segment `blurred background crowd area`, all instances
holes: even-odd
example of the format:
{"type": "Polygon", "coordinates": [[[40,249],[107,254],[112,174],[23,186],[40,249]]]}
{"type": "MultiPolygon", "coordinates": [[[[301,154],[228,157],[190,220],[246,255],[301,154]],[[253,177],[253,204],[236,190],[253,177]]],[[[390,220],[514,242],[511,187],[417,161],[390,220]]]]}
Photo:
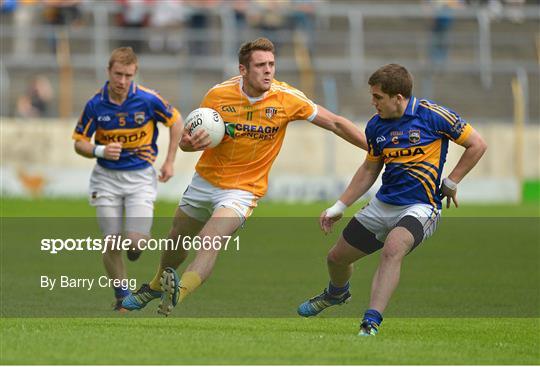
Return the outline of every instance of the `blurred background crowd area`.
{"type": "Polygon", "coordinates": [[[383,64],[397,62],[407,66],[415,76],[415,95],[429,98],[451,107],[469,119],[512,122],[515,97],[512,91],[512,80],[518,80],[523,86],[527,121],[537,122],[539,118],[540,5],[538,1],[513,0],[355,1],[309,0],[49,0],[1,0],[1,115],[7,117],[53,117],[69,118],[78,116],[86,101],[105,82],[107,61],[111,50],[120,46],[132,46],[140,57],[138,82],[155,89],[186,114],[197,106],[209,87],[238,73],[237,50],[242,42],[261,36],[269,37],[277,46],[277,77],[301,89],[313,100],[355,120],[362,121],[372,113],[366,81],[370,73],[383,64]]]}
{"type": "MultiPolygon", "coordinates": [[[[0,62],[0,142],[2,159],[0,163],[0,192],[6,196],[85,196],[93,161],[82,159],[73,152],[72,131],[85,103],[105,83],[110,52],[116,47],[132,46],[138,54],[140,67],[135,81],[158,91],[185,115],[197,107],[209,87],[238,74],[237,51],[242,42],[264,36],[276,44],[277,69],[276,78],[300,89],[316,102],[364,126],[373,113],[367,82],[369,75],[381,65],[393,62],[405,65],[415,76],[414,95],[435,101],[456,111],[485,137],[490,147],[487,155],[461,185],[462,200],[478,202],[540,202],[540,123],[540,3],[532,0],[406,0],[351,1],[337,0],[1,0],[0,62]]],[[[333,200],[342,192],[354,170],[363,161],[364,153],[320,129],[310,128],[307,123],[297,122],[288,127],[286,141],[272,171],[267,199],[296,201],[333,200]]],[[[190,181],[198,154],[181,154],[174,165],[177,173],[168,185],[159,185],[159,197],[175,200],[190,181]]],[[[447,157],[447,167],[453,167],[461,155],[462,148],[452,146],[447,157]]],[[[162,153],[166,147],[168,134],[162,133],[157,141],[162,153]]],[[[160,165],[164,155],[160,153],[156,167],[160,165]]]]}

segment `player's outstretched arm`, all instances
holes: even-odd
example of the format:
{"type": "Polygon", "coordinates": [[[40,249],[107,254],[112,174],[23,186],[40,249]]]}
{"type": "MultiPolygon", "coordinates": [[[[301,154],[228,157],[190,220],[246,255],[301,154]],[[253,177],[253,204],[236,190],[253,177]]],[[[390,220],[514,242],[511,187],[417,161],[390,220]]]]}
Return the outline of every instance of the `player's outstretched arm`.
{"type": "Polygon", "coordinates": [[[174,174],[174,163],[183,128],[183,120],[180,116],[177,121],[169,127],[169,144],[167,154],[165,161],[160,169],[159,182],[167,182],[174,174]]]}
{"type": "Polygon", "coordinates": [[[75,151],[80,155],[89,158],[94,158],[98,157],[110,160],[119,160],[122,149],[122,144],[117,142],[111,143],[107,145],[95,145],[87,141],[83,140],[77,140],[74,145],[75,151]]]}
{"type": "Polygon", "coordinates": [[[478,162],[487,149],[487,145],[483,138],[474,129],[470,134],[460,145],[466,148],[460,159],[447,178],[443,179],[441,187],[442,197],[447,197],[447,208],[451,207],[450,206],[451,199],[456,207],[458,207],[457,196],[457,185],[478,162]]]}
{"type": "Polygon", "coordinates": [[[337,115],[318,104],[318,112],[316,116],[312,121],[315,125],[331,131],[345,140],[367,151],[368,149],[367,141],[364,133],[348,119],[342,116],[337,115]]]}
{"type": "Polygon", "coordinates": [[[348,186],[337,202],[331,207],[322,212],[320,218],[320,228],[327,234],[330,232],[334,223],[341,219],[346,208],[355,202],[364,194],[365,194],[374,183],[378,176],[383,166],[383,161],[374,162],[366,159],[356,172],[348,186]]]}

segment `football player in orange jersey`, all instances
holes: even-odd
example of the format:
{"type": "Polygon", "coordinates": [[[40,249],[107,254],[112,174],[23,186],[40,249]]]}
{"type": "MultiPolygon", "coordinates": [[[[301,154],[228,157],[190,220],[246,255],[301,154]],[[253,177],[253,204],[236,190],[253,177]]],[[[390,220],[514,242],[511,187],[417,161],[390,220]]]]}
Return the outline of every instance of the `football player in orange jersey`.
{"type": "MultiPolygon", "coordinates": [[[[282,145],[287,124],[296,120],[307,120],[315,125],[331,131],[352,144],[366,150],[367,144],[364,133],[349,120],[315,104],[300,91],[274,79],[275,69],[274,46],[268,39],[260,38],[242,45],[238,53],[240,75],[215,86],[209,90],[200,106],[212,108],[221,114],[226,124],[226,135],[221,143],[214,148],[205,150],[210,143],[208,134],[201,130],[189,136],[186,128],[179,145],[183,151],[204,151],[196,166],[196,173],[181,200],[169,235],[172,239],[193,237],[214,239],[232,235],[250,215],[257,202],[266,192],[269,171],[282,145]]],[[[165,250],[162,254],[160,265],[154,279],[148,284],[144,284],[137,292],[124,299],[122,306],[129,310],[142,309],[151,299],[162,298],[157,312],[168,315],[174,306],[192,292],[208,278],[215,264],[220,249],[198,250],[195,259],[188,265],[180,280],[175,270],[188,256],[185,248],[165,250]]]]}

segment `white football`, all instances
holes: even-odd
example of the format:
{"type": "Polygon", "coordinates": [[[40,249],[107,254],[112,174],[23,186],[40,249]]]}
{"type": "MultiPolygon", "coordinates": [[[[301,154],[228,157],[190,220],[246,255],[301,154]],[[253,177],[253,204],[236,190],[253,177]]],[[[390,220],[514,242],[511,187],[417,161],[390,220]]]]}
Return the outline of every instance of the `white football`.
{"type": "Polygon", "coordinates": [[[204,129],[210,137],[211,141],[209,148],[216,147],[223,139],[225,132],[225,125],[223,119],[217,111],[209,108],[197,108],[188,115],[185,121],[185,126],[190,136],[200,129],[204,129]]]}

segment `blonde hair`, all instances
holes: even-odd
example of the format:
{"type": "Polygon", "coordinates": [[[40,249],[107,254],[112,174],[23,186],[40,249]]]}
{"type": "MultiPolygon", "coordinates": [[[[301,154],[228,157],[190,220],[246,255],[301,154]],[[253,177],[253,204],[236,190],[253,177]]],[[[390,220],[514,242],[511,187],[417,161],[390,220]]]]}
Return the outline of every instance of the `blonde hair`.
{"type": "Polygon", "coordinates": [[[247,42],[242,44],[239,50],[238,54],[239,64],[243,65],[248,69],[251,56],[253,52],[258,50],[263,51],[268,51],[274,53],[275,51],[274,45],[269,39],[265,38],[257,38],[256,40],[247,42]]]}
{"type": "Polygon", "coordinates": [[[134,64],[138,67],[138,61],[137,57],[135,53],[131,47],[120,47],[112,51],[109,61],[108,67],[111,69],[115,62],[125,65],[130,65],[134,64]]]}

